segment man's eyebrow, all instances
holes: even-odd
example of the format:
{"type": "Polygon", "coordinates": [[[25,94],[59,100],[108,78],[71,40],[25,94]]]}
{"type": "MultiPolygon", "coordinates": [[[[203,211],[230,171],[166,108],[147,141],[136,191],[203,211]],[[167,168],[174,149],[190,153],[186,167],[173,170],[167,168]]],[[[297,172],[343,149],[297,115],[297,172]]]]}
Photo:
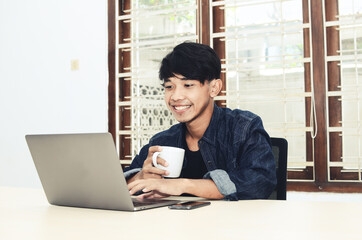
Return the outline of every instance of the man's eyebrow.
{"type": "Polygon", "coordinates": [[[161,84],[162,87],[165,87],[165,83],[170,82],[172,82],[168,79],[164,79],[164,82],[162,83],[161,84]]]}

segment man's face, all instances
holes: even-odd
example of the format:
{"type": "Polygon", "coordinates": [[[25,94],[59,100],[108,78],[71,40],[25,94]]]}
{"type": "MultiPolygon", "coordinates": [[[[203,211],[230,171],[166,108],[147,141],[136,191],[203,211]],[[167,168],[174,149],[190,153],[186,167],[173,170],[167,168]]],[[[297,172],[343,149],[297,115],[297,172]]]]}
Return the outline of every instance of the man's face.
{"type": "Polygon", "coordinates": [[[180,122],[186,123],[190,123],[197,120],[197,122],[202,124],[204,119],[206,124],[208,124],[213,110],[213,102],[210,96],[210,86],[207,80],[203,85],[197,80],[189,80],[181,75],[175,74],[175,77],[172,77],[165,81],[164,85],[165,89],[165,101],[168,107],[171,111],[176,119],[180,122]]]}

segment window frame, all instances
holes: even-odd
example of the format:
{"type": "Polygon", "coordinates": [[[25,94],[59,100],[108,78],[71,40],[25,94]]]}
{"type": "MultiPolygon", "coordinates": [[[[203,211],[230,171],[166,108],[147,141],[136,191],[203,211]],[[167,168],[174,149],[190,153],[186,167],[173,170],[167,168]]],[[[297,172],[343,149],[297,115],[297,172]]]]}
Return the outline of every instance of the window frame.
{"type": "MultiPolygon", "coordinates": [[[[334,159],[340,159],[342,146],[341,138],[331,137],[332,141],[328,141],[328,125],[338,125],[341,118],[341,105],[336,101],[332,101],[327,95],[328,87],[325,80],[327,65],[328,76],[338,73],[337,64],[332,63],[330,68],[325,62],[323,5],[322,0],[303,0],[303,21],[308,22],[309,16],[308,5],[310,1],[312,45],[309,47],[309,31],[304,32],[304,53],[308,55],[312,46],[312,65],[305,63],[305,81],[306,91],[310,91],[311,77],[308,70],[313,69],[312,73],[314,81],[315,103],[317,118],[318,133],[314,140],[314,167],[307,167],[302,171],[288,171],[288,179],[301,179],[297,181],[288,181],[287,190],[292,191],[333,192],[349,193],[356,192],[362,192],[361,182],[330,182],[328,171],[328,154],[334,159]],[[335,111],[332,119],[328,115],[328,109],[335,111]],[[331,143],[330,149],[336,149],[328,153],[327,144],[331,143]],[[313,179],[314,174],[314,181],[305,179],[313,179]]],[[[120,92],[116,94],[116,87],[117,69],[123,69],[131,66],[130,54],[126,52],[120,54],[116,54],[117,49],[116,34],[119,33],[119,40],[130,35],[130,24],[123,24],[117,20],[116,9],[120,12],[124,9],[129,9],[131,0],[108,0],[108,69],[109,73],[108,100],[108,130],[112,135],[115,142],[122,142],[118,147],[120,159],[124,159],[130,156],[131,148],[130,139],[120,135],[120,141],[117,141],[116,126],[118,124],[123,131],[130,125],[131,111],[124,106],[120,106],[118,111],[117,101],[124,101],[126,96],[130,96],[130,81],[120,80],[120,92]],[[119,66],[116,66],[116,56],[120,57],[119,66]],[[117,121],[117,113],[119,117],[119,124],[117,121]]],[[[224,25],[224,12],[218,8],[210,8],[210,0],[198,0],[199,24],[198,32],[200,37],[199,42],[207,44],[211,44],[222,60],[225,58],[225,44],[221,39],[215,38],[210,42],[210,19],[212,19],[212,28],[213,32],[224,31],[220,27],[224,25]],[[210,18],[210,14],[217,17],[210,18]]],[[[332,29],[326,29],[326,35],[328,39],[326,48],[327,52],[338,50],[339,35],[332,29]]],[[[338,12],[338,0],[325,0],[326,21],[334,19],[338,12]]],[[[313,140],[307,133],[307,155],[307,161],[313,161],[313,140]]],[[[337,169],[331,173],[348,179],[349,173],[344,173],[337,169]]],[[[310,99],[306,98],[306,117],[310,112],[310,99]]],[[[339,76],[328,80],[328,84],[338,84],[339,76]]],[[[225,90],[226,73],[223,72],[221,78],[223,82],[223,90],[225,90]]],[[[223,101],[217,101],[218,106],[222,105],[223,101]]]]}

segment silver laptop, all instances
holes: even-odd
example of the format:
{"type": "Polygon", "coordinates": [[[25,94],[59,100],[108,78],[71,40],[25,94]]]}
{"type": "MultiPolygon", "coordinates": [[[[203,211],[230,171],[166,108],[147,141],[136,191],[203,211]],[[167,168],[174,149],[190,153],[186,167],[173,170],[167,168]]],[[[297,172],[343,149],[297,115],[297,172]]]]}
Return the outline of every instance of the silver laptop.
{"type": "Polygon", "coordinates": [[[78,207],[115,210],[134,211],[171,205],[179,202],[172,200],[139,200],[130,196],[127,185],[117,154],[112,136],[108,133],[94,133],[90,134],[66,134],[44,135],[27,135],[26,140],[47,198],[49,203],[55,205],[78,207]]]}

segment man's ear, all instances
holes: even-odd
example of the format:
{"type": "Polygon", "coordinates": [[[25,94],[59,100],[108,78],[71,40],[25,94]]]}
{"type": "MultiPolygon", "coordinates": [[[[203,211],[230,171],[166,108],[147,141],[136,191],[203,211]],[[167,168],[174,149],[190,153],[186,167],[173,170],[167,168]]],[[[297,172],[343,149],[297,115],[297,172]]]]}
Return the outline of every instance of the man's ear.
{"type": "Polygon", "coordinates": [[[214,98],[215,97],[219,94],[222,88],[222,80],[220,79],[215,79],[210,82],[210,97],[214,98]]]}

